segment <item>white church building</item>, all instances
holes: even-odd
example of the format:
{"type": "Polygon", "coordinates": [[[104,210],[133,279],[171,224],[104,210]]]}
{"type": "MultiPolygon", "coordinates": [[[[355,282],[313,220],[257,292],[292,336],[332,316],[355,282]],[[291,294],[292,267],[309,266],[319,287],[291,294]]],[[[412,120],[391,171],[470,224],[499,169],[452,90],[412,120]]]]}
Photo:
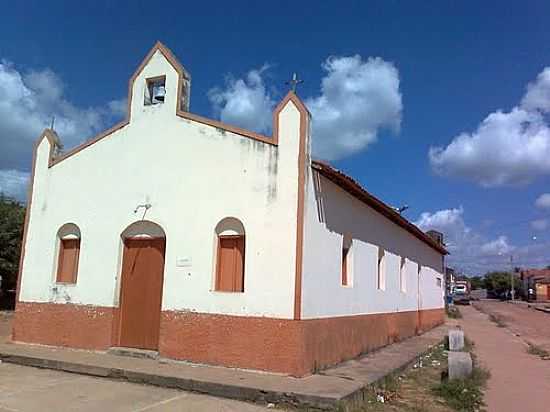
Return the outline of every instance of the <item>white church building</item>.
{"type": "Polygon", "coordinates": [[[47,129],[36,143],[24,235],[13,334],[14,341],[97,350],[119,347],[151,350],[164,357],[200,363],[278,372],[302,376],[428,329],[444,321],[444,257],[446,253],[441,237],[429,236],[347,176],[327,164],[310,159],[310,113],[294,92],[289,92],[273,112],[273,136],[266,136],[189,113],[190,75],[166,47],[157,42],[129,81],[127,120],[68,152],[62,152],[58,135],[47,129]]]}

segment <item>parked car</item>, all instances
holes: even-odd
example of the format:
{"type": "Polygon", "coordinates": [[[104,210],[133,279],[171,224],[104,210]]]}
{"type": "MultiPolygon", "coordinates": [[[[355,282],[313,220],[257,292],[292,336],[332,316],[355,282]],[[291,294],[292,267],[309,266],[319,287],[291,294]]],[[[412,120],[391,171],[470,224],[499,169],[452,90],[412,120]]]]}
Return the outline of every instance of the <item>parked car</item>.
{"type": "Polygon", "coordinates": [[[471,298],[469,290],[466,284],[458,284],[454,286],[453,296],[453,300],[455,304],[464,304],[469,305],[470,303],[471,298]]]}

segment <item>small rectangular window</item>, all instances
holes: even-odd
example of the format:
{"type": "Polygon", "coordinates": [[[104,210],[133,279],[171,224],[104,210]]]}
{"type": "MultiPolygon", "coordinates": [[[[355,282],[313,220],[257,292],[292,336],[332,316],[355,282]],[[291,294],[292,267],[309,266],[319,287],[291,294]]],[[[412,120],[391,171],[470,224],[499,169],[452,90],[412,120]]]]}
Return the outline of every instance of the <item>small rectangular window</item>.
{"type": "Polygon", "coordinates": [[[166,76],[158,76],[160,77],[151,78],[146,80],[146,84],[144,100],[144,105],[152,105],[164,103],[166,92],[165,84],[166,80],[166,76]]]}
{"type": "Polygon", "coordinates": [[[436,281],[437,287],[441,288],[442,284],[442,279],[438,277],[437,279],[436,277],[436,281]]]}
{"type": "Polygon", "coordinates": [[[76,283],[80,248],[80,239],[61,239],[59,252],[57,276],[56,281],[59,283],[76,283]]]}
{"type": "Polygon", "coordinates": [[[244,286],[245,240],[245,236],[220,236],[218,239],[217,266],[216,275],[216,284],[215,288],[217,291],[234,292],[244,292],[244,286]]]}
{"type": "Polygon", "coordinates": [[[406,270],[407,266],[406,263],[406,259],[405,257],[401,257],[400,274],[400,288],[401,292],[406,293],[406,270]]]}
{"type": "Polygon", "coordinates": [[[380,290],[385,290],[385,253],[383,248],[379,246],[378,251],[378,259],[377,284],[377,288],[380,290]]]}
{"type": "Polygon", "coordinates": [[[349,286],[348,269],[348,263],[349,247],[344,247],[342,250],[341,274],[341,282],[342,286],[349,286]]]}

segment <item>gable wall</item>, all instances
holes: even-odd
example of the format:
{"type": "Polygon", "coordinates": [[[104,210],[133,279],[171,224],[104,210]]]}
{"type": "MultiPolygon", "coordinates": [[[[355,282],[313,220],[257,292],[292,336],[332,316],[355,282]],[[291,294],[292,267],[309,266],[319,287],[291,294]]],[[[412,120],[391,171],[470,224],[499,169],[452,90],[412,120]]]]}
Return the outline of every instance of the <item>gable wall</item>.
{"type": "Polygon", "coordinates": [[[299,132],[300,116],[292,101],[280,112],[279,147],[264,143],[223,130],[175,116],[175,89],[178,77],[172,66],[157,52],[134,83],[130,124],[49,168],[47,167],[49,142],[44,138],[37,150],[35,177],[24,264],[22,272],[20,300],[24,302],[43,302],[70,303],[110,307],[118,305],[122,244],[120,235],[127,226],[142,218],[144,210],[133,211],[140,204],[152,204],[144,218],[160,225],[166,233],[166,249],[162,309],[238,315],[254,315],[289,318],[293,315],[296,247],[296,218],[299,132]],[[242,220],[246,234],[245,293],[213,292],[214,280],[215,225],[226,216],[242,220]],[[82,235],[77,285],[55,285],[56,235],[59,228],[69,222],[77,224],[82,235]],[[167,100],[161,105],[143,107],[143,87],[145,78],[166,73],[167,100]]]}

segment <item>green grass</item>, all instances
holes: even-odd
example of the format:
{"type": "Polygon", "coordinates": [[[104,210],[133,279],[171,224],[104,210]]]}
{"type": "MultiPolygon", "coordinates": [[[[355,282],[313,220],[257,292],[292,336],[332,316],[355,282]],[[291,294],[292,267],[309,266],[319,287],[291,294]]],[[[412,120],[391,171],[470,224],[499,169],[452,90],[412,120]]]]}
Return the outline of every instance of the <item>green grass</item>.
{"type": "MultiPolygon", "coordinates": [[[[339,412],[446,412],[459,411],[470,412],[483,410],[483,392],[489,373],[477,366],[473,342],[465,337],[465,350],[472,354],[474,365],[473,373],[468,379],[449,381],[446,377],[448,363],[445,343],[443,342],[432,347],[404,370],[396,371],[375,384],[364,389],[360,400],[350,405],[343,401],[334,409],[339,412]],[[384,397],[384,402],[379,401],[378,396],[384,397]]],[[[317,412],[316,409],[290,407],[291,412],[317,412]]]]}
{"type": "Polygon", "coordinates": [[[483,399],[483,391],[486,385],[487,380],[489,376],[489,372],[479,367],[475,366],[471,376],[465,379],[444,380],[433,388],[433,392],[444,399],[448,405],[457,411],[472,412],[481,410],[484,406],[483,399]]]}

